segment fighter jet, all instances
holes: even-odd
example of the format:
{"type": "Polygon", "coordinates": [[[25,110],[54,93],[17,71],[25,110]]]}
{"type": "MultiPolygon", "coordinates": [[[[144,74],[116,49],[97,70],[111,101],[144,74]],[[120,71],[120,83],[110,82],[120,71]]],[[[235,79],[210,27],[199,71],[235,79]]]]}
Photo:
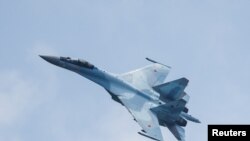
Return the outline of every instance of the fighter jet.
{"type": "Polygon", "coordinates": [[[185,132],[183,127],[187,126],[187,120],[198,123],[200,123],[200,121],[188,114],[189,109],[185,106],[189,100],[189,96],[184,91],[189,81],[187,78],[182,78],[169,82],[165,83],[165,79],[170,71],[170,67],[155,61],[151,59],[145,58],[153,64],[122,74],[115,74],[104,71],[90,63],[81,59],[72,59],[69,57],[60,57],[39,55],[40,57],[52,64],[72,71],[100,85],[110,94],[112,99],[125,107],[133,117],[135,121],[139,124],[142,129],[139,133],[141,135],[157,141],[164,141],[161,131],[160,126],[167,127],[179,141],[184,141],[185,132]]]}

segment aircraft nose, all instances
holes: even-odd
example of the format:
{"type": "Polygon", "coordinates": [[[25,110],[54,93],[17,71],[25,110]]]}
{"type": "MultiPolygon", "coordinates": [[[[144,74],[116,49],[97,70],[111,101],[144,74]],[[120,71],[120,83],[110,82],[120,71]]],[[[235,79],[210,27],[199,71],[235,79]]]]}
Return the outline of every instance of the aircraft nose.
{"type": "Polygon", "coordinates": [[[39,55],[39,56],[48,62],[58,66],[60,61],[59,57],[51,56],[43,55],[39,55]]]}

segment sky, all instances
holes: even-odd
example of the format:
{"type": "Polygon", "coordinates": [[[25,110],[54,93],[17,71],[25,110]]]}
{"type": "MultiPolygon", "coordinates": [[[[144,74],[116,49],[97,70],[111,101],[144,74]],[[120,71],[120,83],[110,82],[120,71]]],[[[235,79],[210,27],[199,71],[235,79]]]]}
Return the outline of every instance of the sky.
{"type": "MultiPolygon", "coordinates": [[[[173,67],[166,81],[174,80],[185,76],[190,81],[186,91],[191,97],[188,106],[192,115],[200,119],[201,125],[189,122],[186,128],[186,141],[207,141],[207,124],[250,124],[250,92],[249,87],[250,73],[250,15],[250,0],[69,0],[0,0],[0,141],[87,141],[151,141],[137,134],[141,129],[136,123],[126,109],[113,101],[104,89],[90,81],[76,74],[49,64],[40,58],[38,54],[76,57],[87,60],[96,66],[107,71],[119,74],[151,64],[143,58],[148,57],[173,67]]],[[[168,141],[177,141],[166,128],[162,128],[164,139],[168,141]]]]}

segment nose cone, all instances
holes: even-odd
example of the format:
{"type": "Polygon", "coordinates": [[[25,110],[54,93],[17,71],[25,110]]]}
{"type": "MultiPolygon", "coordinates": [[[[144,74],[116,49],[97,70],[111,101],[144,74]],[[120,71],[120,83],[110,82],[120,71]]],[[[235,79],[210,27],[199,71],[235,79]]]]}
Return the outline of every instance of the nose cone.
{"type": "Polygon", "coordinates": [[[60,58],[58,57],[53,56],[39,55],[39,56],[48,62],[53,64],[59,66],[60,60],[60,58]]]}

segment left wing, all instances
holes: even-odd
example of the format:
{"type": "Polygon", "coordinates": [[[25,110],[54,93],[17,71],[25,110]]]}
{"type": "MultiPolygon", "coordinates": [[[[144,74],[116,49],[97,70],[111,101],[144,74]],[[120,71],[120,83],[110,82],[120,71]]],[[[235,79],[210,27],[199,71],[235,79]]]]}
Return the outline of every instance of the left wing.
{"type": "Polygon", "coordinates": [[[121,96],[119,96],[119,98],[124,105],[129,111],[137,122],[142,128],[143,129],[142,131],[143,133],[140,132],[139,134],[150,138],[159,141],[163,141],[163,139],[160,128],[158,120],[156,116],[153,112],[150,111],[151,105],[152,105],[147,98],[135,93],[126,93],[125,95],[121,96]]]}
{"type": "Polygon", "coordinates": [[[163,83],[168,74],[170,70],[170,68],[160,64],[155,63],[144,67],[119,75],[120,78],[126,81],[131,84],[137,88],[141,90],[144,89],[151,89],[152,87],[163,83]]]}

